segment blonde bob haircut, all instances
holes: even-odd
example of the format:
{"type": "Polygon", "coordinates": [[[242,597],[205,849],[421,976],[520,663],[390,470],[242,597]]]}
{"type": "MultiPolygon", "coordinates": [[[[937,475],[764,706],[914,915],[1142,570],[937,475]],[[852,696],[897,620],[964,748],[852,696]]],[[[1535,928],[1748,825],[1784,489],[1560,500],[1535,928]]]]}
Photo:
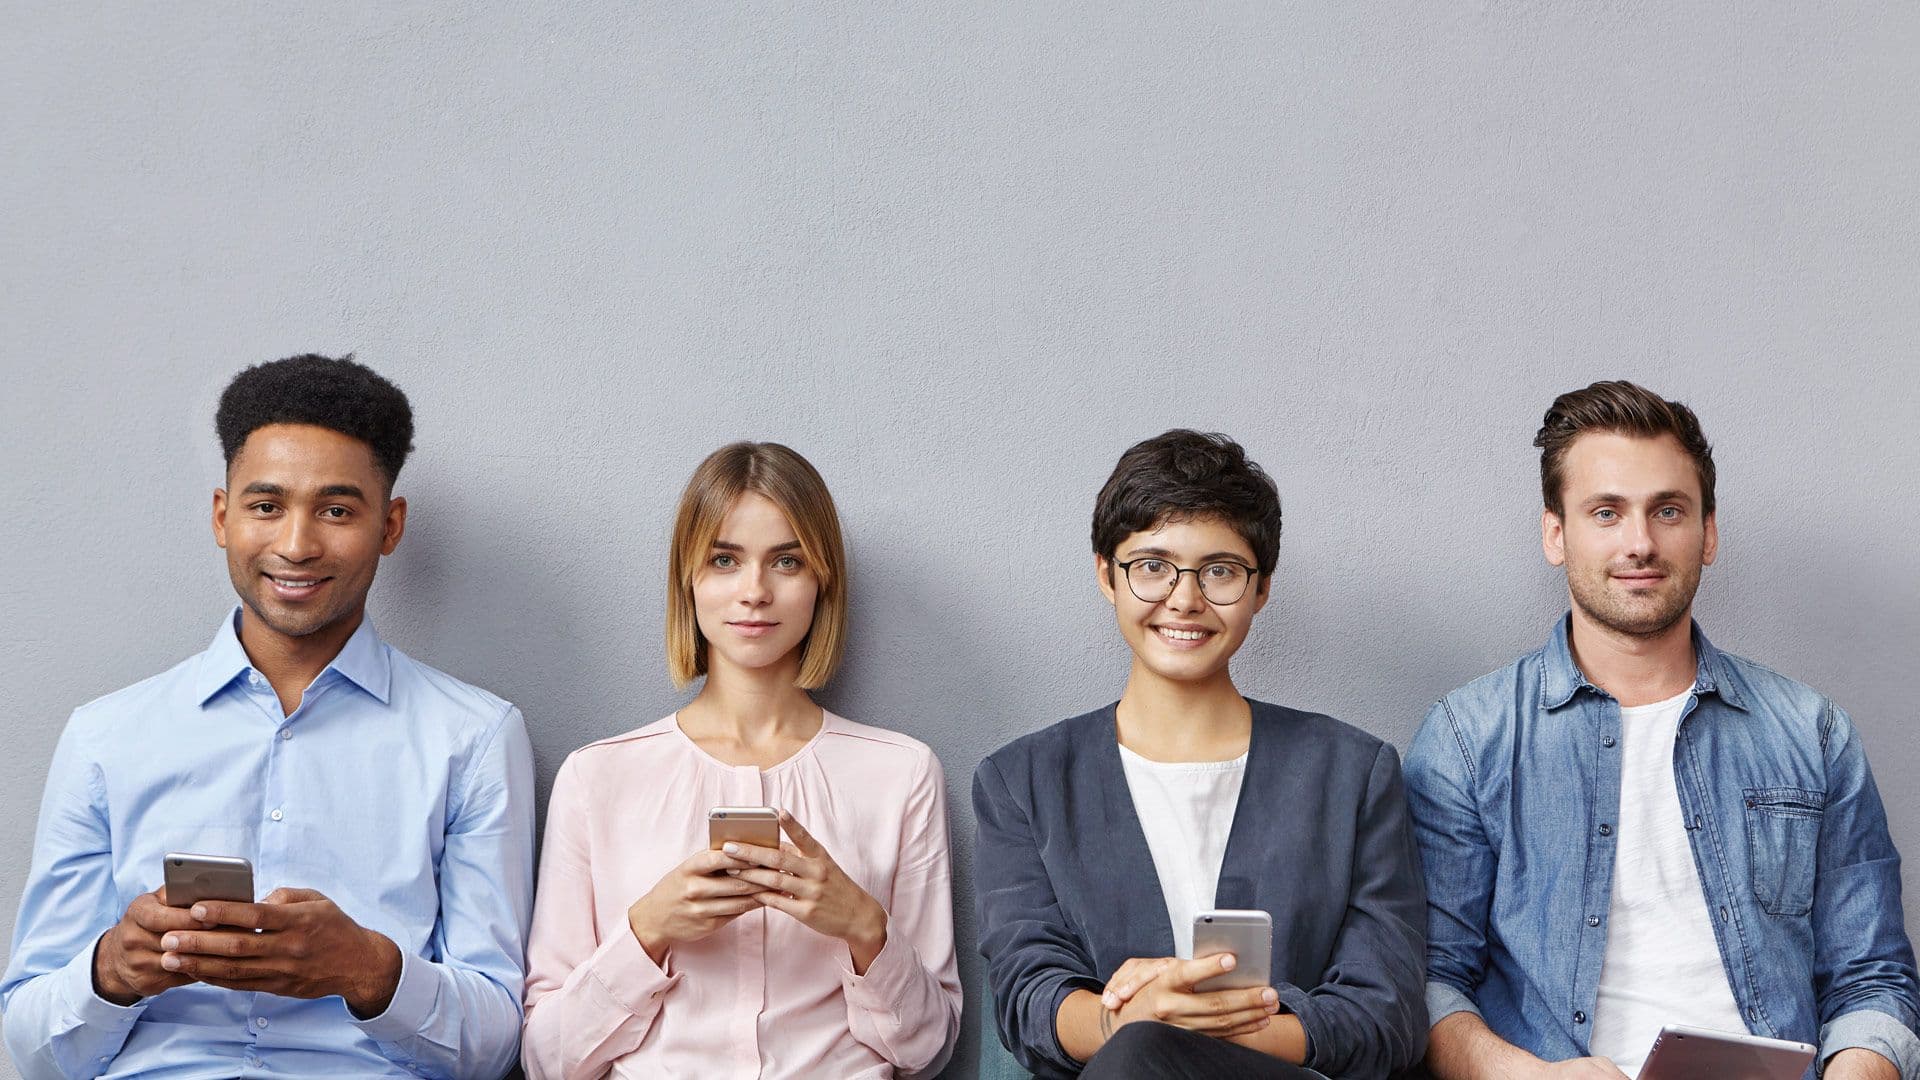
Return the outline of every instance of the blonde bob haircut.
{"type": "Polygon", "coordinates": [[[703,568],[724,519],[738,499],[749,491],[767,497],[783,511],[799,542],[803,558],[820,582],[810,630],[802,642],[797,687],[811,690],[823,686],[838,667],[844,653],[847,621],[846,557],[835,505],[820,474],[802,455],[782,444],[741,441],[724,446],[707,457],[695,470],[684,491],[677,510],[670,551],[666,625],[666,654],[670,675],[681,688],[708,672],[708,642],[698,628],[693,597],[694,579],[703,568]]]}

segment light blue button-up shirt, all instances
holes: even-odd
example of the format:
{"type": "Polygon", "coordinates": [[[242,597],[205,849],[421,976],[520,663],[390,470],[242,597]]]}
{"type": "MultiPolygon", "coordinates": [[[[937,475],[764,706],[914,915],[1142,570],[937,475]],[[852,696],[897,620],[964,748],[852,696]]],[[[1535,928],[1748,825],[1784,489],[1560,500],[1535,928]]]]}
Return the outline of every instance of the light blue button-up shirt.
{"type": "Polygon", "coordinates": [[[7,1047],[26,1078],[46,1077],[499,1076],[515,1059],[532,886],[534,795],[530,746],[519,710],[496,697],[419,663],[383,642],[367,619],[288,716],[239,643],[235,609],[206,651],[162,674],[77,709],[59,741],[43,797],[30,872],[0,993],[7,1047]],[[384,1014],[360,1021],[339,997],[308,1000],[189,984],[121,1008],[96,996],[91,979],[95,943],[138,895],[158,887],[167,851],[243,856],[253,863],[258,897],[280,886],[320,890],[358,923],[392,938],[404,958],[398,988],[384,1014]]]}

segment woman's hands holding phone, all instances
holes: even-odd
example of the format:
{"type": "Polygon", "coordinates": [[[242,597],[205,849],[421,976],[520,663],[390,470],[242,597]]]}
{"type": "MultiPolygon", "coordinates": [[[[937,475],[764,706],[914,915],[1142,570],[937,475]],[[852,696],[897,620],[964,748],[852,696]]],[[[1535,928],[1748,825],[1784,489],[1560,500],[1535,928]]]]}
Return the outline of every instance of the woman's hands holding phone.
{"type": "Polygon", "coordinates": [[[726,871],[734,880],[754,887],[748,903],[779,909],[818,933],[847,942],[854,972],[862,976],[886,943],[888,916],[883,907],[848,876],[814,838],[788,813],[782,810],[779,824],[790,840],[777,850],[729,841],[722,852],[739,860],[741,868],[726,871]]]}
{"type": "Polygon", "coordinates": [[[663,964],[672,947],[703,939],[742,914],[762,906],[754,897],[765,890],[758,884],[730,875],[753,864],[720,851],[701,850],[668,873],[646,894],[634,902],[627,911],[630,930],[655,964],[663,964]]]}
{"type": "Polygon", "coordinates": [[[1220,954],[1192,960],[1165,958],[1129,959],[1115,974],[1101,998],[1110,1031],[1135,1020],[1155,1020],[1226,1039],[1255,1033],[1267,1027],[1278,1010],[1278,997],[1272,987],[1194,992],[1193,985],[1234,967],[1232,954],[1220,954]]]}

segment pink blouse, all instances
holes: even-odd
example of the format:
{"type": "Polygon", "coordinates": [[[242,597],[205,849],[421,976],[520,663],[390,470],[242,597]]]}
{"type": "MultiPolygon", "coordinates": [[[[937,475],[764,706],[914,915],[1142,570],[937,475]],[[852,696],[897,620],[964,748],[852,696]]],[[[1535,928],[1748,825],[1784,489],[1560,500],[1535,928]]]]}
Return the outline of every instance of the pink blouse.
{"type": "Polygon", "coordinates": [[[556,777],[549,808],[529,947],[523,1061],[528,1077],[882,1077],[936,1073],[950,1056],[959,1028],[961,996],[954,946],[945,789],[940,763],[925,745],[911,738],[825,713],[820,732],[792,757],[770,769],[724,764],[696,746],[671,716],[632,732],[591,744],[570,755],[556,777]],[[629,930],[626,910],[672,869],[708,844],[706,812],[719,806],[766,805],[789,810],[844,871],[890,913],[886,944],[863,976],[854,974],[848,947],[775,910],[750,911],[703,940],[671,949],[663,965],[654,964],[629,930]]]}

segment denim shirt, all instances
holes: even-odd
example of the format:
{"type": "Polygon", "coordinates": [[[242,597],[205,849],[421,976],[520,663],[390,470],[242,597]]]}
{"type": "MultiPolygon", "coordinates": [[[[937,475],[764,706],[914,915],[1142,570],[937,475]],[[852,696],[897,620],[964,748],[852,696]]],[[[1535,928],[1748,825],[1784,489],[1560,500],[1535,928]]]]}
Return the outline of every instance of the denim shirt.
{"type": "MultiPolygon", "coordinates": [[[[1730,989],[1752,1034],[1818,1044],[1817,1068],[1841,1048],[1865,1047],[1891,1060],[1907,1080],[1920,1077],[1920,986],[1903,920],[1898,857],[1862,745],[1848,716],[1818,692],[1752,662],[1716,650],[1694,626],[1697,674],[1672,753],[1679,801],[1730,989]]],[[[1433,1023],[1456,1011],[1474,1011],[1499,1037],[1549,1061],[1587,1055],[1607,934],[1621,785],[1620,705],[1581,674],[1569,650],[1569,616],[1543,648],[1446,696],[1431,709],[1407,757],[1406,780],[1429,893],[1428,1004],[1433,1023]]]]}

